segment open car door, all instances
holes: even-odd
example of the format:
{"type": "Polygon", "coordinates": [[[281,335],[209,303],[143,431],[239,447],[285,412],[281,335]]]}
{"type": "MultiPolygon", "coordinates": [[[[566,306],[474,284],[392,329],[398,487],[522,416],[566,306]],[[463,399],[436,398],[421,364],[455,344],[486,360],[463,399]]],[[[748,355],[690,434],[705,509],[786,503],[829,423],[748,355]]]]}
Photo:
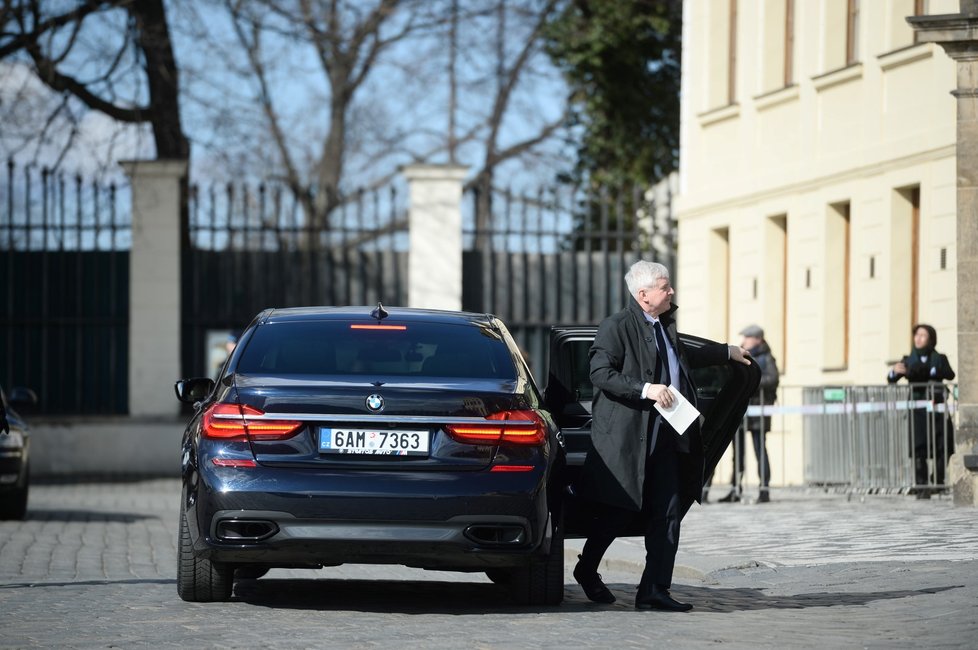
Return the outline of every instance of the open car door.
{"type": "MultiPolygon", "coordinates": [[[[591,403],[594,393],[589,370],[589,350],[597,330],[595,326],[554,326],[551,332],[550,365],[545,396],[546,405],[561,429],[567,454],[566,485],[574,485],[591,445],[591,403]]],[[[702,428],[705,466],[704,479],[712,474],[742,421],[751,397],[756,391],[760,381],[760,370],[756,364],[746,365],[731,361],[726,364],[692,370],[693,380],[697,388],[698,407],[705,418],[702,428]]],[[[567,491],[565,498],[565,530],[568,537],[586,537],[588,520],[592,516],[587,505],[567,491]]],[[[686,347],[696,348],[715,342],[688,334],[679,334],[686,347]]],[[[683,503],[682,512],[686,512],[692,504],[691,500],[683,503]]],[[[637,529],[627,534],[641,535],[643,531],[637,529]]]]}

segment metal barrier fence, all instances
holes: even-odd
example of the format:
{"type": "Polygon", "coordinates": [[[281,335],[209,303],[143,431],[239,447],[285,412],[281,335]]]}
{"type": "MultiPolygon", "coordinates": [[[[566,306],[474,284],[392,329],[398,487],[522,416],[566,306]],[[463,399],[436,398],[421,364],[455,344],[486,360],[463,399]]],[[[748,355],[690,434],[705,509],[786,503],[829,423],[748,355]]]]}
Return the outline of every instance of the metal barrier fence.
{"type": "MultiPolygon", "coordinates": [[[[768,444],[774,442],[775,468],[785,476],[788,464],[796,468],[791,483],[852,492],[879,493],[914,493],[922,497],[947,488],[946,471],[949,458],[954,451],[953,421],[957,396],[956,385],[932,384],[782,387],[776,405],[748,407],[743,426],[752,435],[735,438],[732,451],[735,469],[731,493],[738,501],[744,482],[744,461],[752,442],[762,491],[770,476],[768,444]]],[[[725,482],[728,470],[719,470],[719,481],[725,482]]]]}
{"type": "Polygon", "coordinates": [[[948,459],[954,450],[953,417],[956,404],[957,387],[936,383],[912,385],[811,387],[803,391],[803,422],[806,483],[812,485],[841,486],[851,490],[872,492],[905,491],[923,494],[946,488],[946,470],[948,459]]]}

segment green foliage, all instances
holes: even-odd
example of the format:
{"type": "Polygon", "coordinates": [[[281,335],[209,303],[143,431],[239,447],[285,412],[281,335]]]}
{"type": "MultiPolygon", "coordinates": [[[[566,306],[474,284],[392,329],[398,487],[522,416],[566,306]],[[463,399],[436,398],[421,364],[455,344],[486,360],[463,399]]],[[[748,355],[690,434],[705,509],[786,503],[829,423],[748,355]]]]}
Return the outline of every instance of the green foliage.
{"type": "Polygon", "coordinates": [[[569,175],[575,182],[586,181],[593,187],[646,187],[677,167],[679,146],[679,110],[682,4],[680,0],[570,0],[564,10],[549,24],[546,34],[548,54],[564,73],[571,88],[572,126],[581,133],[576,165],[569,175]]]}

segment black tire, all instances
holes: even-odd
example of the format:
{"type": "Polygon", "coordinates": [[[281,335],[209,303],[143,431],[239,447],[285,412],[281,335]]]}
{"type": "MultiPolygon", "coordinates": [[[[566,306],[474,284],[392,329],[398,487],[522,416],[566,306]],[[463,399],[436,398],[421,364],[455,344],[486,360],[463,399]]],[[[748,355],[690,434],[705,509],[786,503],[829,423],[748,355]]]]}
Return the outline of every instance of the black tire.
{"type": "Polygon", "coordinates": [[[178,545],[177,587],[180,598],[189,602],[209,602],[226,601],[230,599],[233,589],[234,565],[215,562],[194,556],[185,507],[181,505],[178,545]]]}
{"type": "Polygon", "coordinates": [[[25,468],[25,477],[23,486],[10,491],[4,496],[0,497],[0,520],[22,520],[26,517],[29,488],[29,468],[25,468]]]}
{"type": "Polygon", "coordinates": [[[517,604],[534,606],[541,605],[558,605],[562,602],[564,594],[564,532],[563,521],[558,518],[554,525],[551,542],[550,552],[546,557],[534,558],[527,566],[510,571],[510,591],[513,599],[517,604]]]}

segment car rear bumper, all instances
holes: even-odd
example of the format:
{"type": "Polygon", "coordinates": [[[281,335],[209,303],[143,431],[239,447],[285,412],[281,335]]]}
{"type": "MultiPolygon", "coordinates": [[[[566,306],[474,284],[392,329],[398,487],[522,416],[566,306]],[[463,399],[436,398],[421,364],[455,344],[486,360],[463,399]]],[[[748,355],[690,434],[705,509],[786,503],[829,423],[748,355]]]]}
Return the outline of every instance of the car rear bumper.
{"type": "Polygon", "coordinates": [[[447,521],[379,522],[298,519],[286,513],[263,511],[228,511],[215,514],[207,535],[198,539],[194,547],[197,555],[221,562],[278,566],[317,565],[327,566],[348,563],[397,564],[422,568],[452,570],[480,570],[526,564],[526,557],[549,551],[549,535],[539,542],[533,539],[535,527],[542,530],[548,526],[536,527],[524,518],[497,516],[458,516],[447,521]],[[257,539],[241,539],[243,533],[258,533],[257,539]]]}
{"type": "Polygon", "coordinates": [[[524,565],[530,556],[549,552],[549,514],[543,472],[512,473],[468,472],[425,472],[398,474],[371,472],[320,472],[256,468],[245,470],[221,469],[207,472],[187,510],[195,554],[220,562],[265,564],[270,566],[333,565],[348,563],[396,564],[423,568],[472,571],[524,565]]]}

